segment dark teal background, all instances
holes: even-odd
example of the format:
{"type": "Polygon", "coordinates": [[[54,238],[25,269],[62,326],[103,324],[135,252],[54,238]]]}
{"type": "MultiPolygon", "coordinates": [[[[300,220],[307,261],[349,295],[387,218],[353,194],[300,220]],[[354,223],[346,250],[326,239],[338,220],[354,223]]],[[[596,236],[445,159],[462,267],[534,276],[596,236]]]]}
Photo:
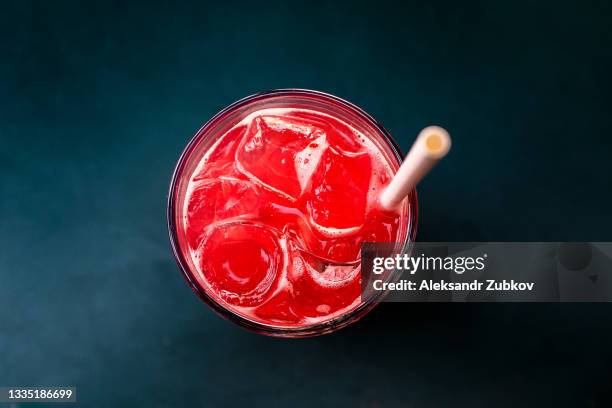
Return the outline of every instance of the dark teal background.
{"type": "Polygon", "coordinates": [[[427,241],[475,241],[612,240],[612,4],[608,1],[466,1],[438,2],[194,2],[190,3],[5,1],[0,4],[0,385],[77,385],[80,407],[138,406],[157,407],[214,406],[500,407],[523,406],[609,407],[612,403],[612,306],[608,304],[491,304],[481,305],[385,304],[354,326],[325,337],[290,341],[253,335],[214,315],[188,288],[171,257],[165,223],[166,194],[173,167],[187,141],[206,120],[223,107],[250,93],[281,87],[303,87],[330,92],[358,104],[384,124],[406,150],[421,127],[435,122],[448,128],[455,139],[452,153],[419,187],[421,212],[418,240],[427,241]]]}

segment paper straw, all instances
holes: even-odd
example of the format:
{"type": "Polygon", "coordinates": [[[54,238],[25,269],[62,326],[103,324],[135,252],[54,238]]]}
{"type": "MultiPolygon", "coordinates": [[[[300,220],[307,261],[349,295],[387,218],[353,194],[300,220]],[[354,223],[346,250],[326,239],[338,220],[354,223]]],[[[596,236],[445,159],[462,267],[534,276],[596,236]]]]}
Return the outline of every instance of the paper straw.
{"type": "Polygon", "coordinates": [[[451,140],[447,131],[439,126],[429,126],[422,130],[416,140],[398,171],[390,183],[381,194],[380,199],[380,205],[385,209],[391,211],[397,209],[406,196],[412,191],[417,184],[433,167],[437,162],[447,154],[451,146],[451,140]]]}

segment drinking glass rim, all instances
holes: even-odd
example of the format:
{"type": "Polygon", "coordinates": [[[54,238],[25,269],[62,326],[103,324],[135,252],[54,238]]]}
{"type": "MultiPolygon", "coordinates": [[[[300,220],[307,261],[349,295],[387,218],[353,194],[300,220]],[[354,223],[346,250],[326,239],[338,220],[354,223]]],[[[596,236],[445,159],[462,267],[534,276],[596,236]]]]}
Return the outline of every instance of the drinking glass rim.
{"type": "MultiPolygon", "coordinates": [[[[172,175],[167,202],[167,225],[170,242],[175,260],[188,284],[196,294],[201,299],[219,315],[249,330],[262,334],[279,337],[306,337],[320,335],[338,330],[354,322],[366,314],[377,305],[384,294],[367,300],[345,314],[330,319],[326,321],[305,326],[291,327],[275,326],[257,322],[249,319],[225,307],[206,292],[196,280],[187,262],[178,242],[177,229],[175,218],[177,191],[179,181],[185,167],[191,158],[191,153],[201,140],[207,136],[206,132],[228,114],[244,106],[267,97],[288,96],[313,96],[339,104],[343,106],[375,127],[399,163],[403,162],[404,156],[400,147],[387,130],[369,114],[358,106],[337,96],[319,91],[297,88],[284,88],[259,92],[242,98],[222,109],[200,127],[195,133],[183,150],[175,167],[172,175]]],[[[408,197],[410,201],[410,207],[406,238],[402,251],[406,251],[415,240],[418,221],[418,196],[415,188],[408,197]]]]}

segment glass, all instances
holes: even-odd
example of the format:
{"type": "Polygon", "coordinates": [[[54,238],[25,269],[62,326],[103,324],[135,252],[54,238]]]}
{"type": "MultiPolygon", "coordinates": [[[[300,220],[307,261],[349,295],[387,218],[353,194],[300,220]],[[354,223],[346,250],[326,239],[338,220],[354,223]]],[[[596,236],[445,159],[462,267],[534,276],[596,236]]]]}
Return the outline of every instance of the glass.
{"type": "MultiPolygon", "coordinates": [[[[388,132],[369,115],[357,106],[335,96],[316,91],[296,89],[284,89],[260,93],[242,99],[222,110],[211,119],[196,133],[183,152],[177,164],[171,182],[168,201],[168,224],[170,239],[175,258],[186,280],[197,295],[220,315],[248,329],[262,334],[280,337],[304,337],[324,334],[337,330],[357,321],[373,308],[384,294],[378,294],[374,297],[364,300],[353,309],[342,315],[320,323],[297,327],[286,327],[259,323],[227,308],[201,286],[195,277],[193,259],[186,252],[187,246],[183,224],[184,208],[187,186],[201,158],[211,147],[218,137],[251,113],[266,108],[293,108],[314,110],[327,114],[344,121],[368,137],[383,153],[387,162],[394,172],[398,169],[403,157],[398,146],[388,132]]],[[[413,190],[400,210],[401,214],[398,241],[403,243],[403,250],[407,250],[415,238],[417,226],[417,190],[413,190]]]]}

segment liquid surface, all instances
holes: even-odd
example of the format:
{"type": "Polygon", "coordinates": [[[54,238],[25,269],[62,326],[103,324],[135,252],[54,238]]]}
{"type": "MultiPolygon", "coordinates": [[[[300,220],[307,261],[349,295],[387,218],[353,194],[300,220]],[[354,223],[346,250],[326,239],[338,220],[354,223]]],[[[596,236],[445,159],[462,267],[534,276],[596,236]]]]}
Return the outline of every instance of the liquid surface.
{"type": "Polygon", "coordinates": [[[221,136],[202,158],[190,180],[185,201],[184,223],[188,252],[197,268],[195,276],[200,286],[227,308],[251,320],[268,325],[290,327],[311,325],[344,314],[360,304],[360,272],[359,255],[361,242],[393,242],[398,238],[399,214],[381,212],[375,201],[394,173],[374,143],[343,122],[321,113],[307,110],[274,109],[255,112],[221,136]]]}

